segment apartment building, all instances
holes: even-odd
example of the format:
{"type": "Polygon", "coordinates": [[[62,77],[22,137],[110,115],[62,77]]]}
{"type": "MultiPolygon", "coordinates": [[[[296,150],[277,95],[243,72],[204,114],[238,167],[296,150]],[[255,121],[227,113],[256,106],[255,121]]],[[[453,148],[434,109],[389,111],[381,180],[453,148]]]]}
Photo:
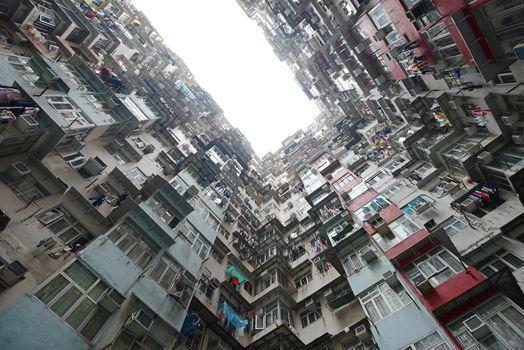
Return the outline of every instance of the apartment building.
{"type": "Polygon", "coordinates": [[[0,2],[0,254],[0,342],[7,349],[156,349],[197,350],[258,349],[262,350],[465,349],[519,349],[524,343],[524,205],[523,90],[522,23],[518,19],[524,8],[521,1],[384,1],[237,1],[247,15],[259,24],[278,57],[289,65],[305,94],[316,101],[321,113],[309,127],[285,138],[280,149],[259,159],[242,132],[231,125],[215,100],[197,83],[183,60],[170,50],[145,16],[127,1],[5,1],[0,2]]]}

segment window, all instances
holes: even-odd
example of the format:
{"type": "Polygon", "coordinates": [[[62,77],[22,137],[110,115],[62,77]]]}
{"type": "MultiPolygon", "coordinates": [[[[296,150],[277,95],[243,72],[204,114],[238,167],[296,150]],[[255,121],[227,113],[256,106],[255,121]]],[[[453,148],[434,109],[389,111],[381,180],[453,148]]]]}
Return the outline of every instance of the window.
{"type": "Polygon", "coordinates": [[[147,180],[147,176],[137,167],[136,167],[128,171],[127,175],[130,179],[135,181],[139,184],[141,185],[142,184],[147,180]]]}
{"type": "Polygon", "coordinates": [[[166,223],[170,223],[175,216],[174,210],[170,206],[167,202],[158,196],[151,198],[144,203],[149,208],[166,223]]]}
{"type": "Polygon", "coordinates": [[[390,163],[385,166],[388,170],[392,171],[394,170],[404,163],[405,161],[404,159],[400,158],[401,159],[391,161],[390,163]]]}
{"type": "Polygon", "coordinates": [[[383,250],[387,250],[391,248],[404,240],[408,237],[419,231],[420,229],[417,225],[405,216],[401,217],[388,225],[390,232],[384,235],[376,234],[373,236],[375,240],[380,246],[383,250]]]}
{"type": "Polygon", "coordinates": [[[71,128],[74,124],[76,128],[77,127],[84,127],[90,125],[84,113],[69,97],[65,96],[46,96],[47,101],[57,112],[63,116],[66,121],[70,123],[68,127],[71,128]]]}
{"type": "Polygon", "coordinates": [[[46,226],[46,228],[53,232],[64,244],[68,245],[76,242],[82,239],[82,240],[91,241],[91,236],[87,230],[70,215],[71,214],[62,207],[58,207],[36,216],[37,219],[46,226]]]}
{"type": "Polygon", "coordinates": [[[277,281],[278,275],[278,274],[276,269],[272,269],[271,271],[260,274],[260,275],[256,282],[255,286],[255,290],[256,294],[258,294],[270,287],[271,285],[277,281]]]}
{"type": "Polygon", "coordinates": [[[360,297],[360,301],[363,306],[365,312],[372,321],[373,322],[377,322],[400,309],[412,301],[402,287],[398,287],[398,291],[392,289],[384,282],[375,287],[362,297],[360,297]]]}
{"type": "Polygon", "coordinates": [[[78,261],[75,261],[40,288],[34,295],[60,318],[66,322],[88,340],[92,340],[108,319],[110,314],[97,304],[105,295],[110,288],[92,273],[78,261]]]}
{"type": "Polygon", "coordinates": [[[359,196],[364,193],[369,189],[366,183],[361,183],[356,186],[349,192],[349,196],[351,200],[353,200],[359,196]]]}
{"type": "Polygon", "coordinates": [[[321,305],[317,302],[314,310],[307,310],[300,313],[300,317],[302,328],[305,328],[319,319],[322,318],[321,305]]]}
{"type": "Polygon", "coordinates": [[[219,229],[220,225],[220,221],[211,211],[201,200],[194,200],[191,204],[194,208],[194,212],[201,214],[200,217],[204,218],[204,221],[210,225],[213,230],[213,231],[217,232],[219,229]]]}
{"type": "Polygon", "coordinates": [[[160,251],[160,247],[146,236],[141,229],[128,219],[119,225],[112,231],[108,234],[108,238],[125,254],[138,265],[141,269],[145,269],[154,256],[160,251]]]}
{"type": "Polygon", "coordinates": [[[399,182],[395,182],[395,183],[389,186],[384,190],[381,193],[382,195],[386,197],[390,197],[394,195],[403,189],[405,187],[399,182]]]}
{"type": "Polygon", "coordinates": [[[432,286],[436,287],[464,269],[464,267],[458,259],[446,250],[441,247],[438,247],[425,254],[424,256],[416,260],[404,268],[407,276],[413,284],[417,285],[425,280],[429,280],[432,286]]]}
{"type": "Polygon", "coordinates": [[[386,177],[386,175],[381,171],[379,171],[379,172],[375,174],[367,180],[366,179],[366,183],[368,186],[372,186],[378,183],[382,179],[386,177]]]}
{"type": "Polygon", "coordinates": [[[264,307],[259,309],[255,312],[254,321],[254,329],[257,330],[265,329],[273,324],[278,320],[280,320],[287,324],[290,322],[290,317],[289,312],[279,300],[275,300],[264,307]]]}
{"type": "Polygon", "coordinates": [[[480,306],[473,312],[466,315],[448,326],[453,334],[465,349],[521,349],[524,342],[524,314],[521,308],[512,303],[509,299],[501,296],[498,296],[486,302],[480,306]],[[468,320],[476,315],[481,321],[485,323],[491,333],[479,341],[477,341],[464,325],[464,321],[468,320]]]}
{"type": "Polygon", "coordinates": [[[312,272],[310,271],[307,272],[300,277],[296,279],[295,280],[295,284],[297,288],[299,288],[305,286],[305,285],[313,280],[312,272]]]}
{"type": "Polygon", "coordinates": [[[205,259],[209,252],[211,245],[207,240],[193,225],[186,221],[186,222],[182,224],[181,229],[185,237],[186,241],[192,248],[194,252],[200,256],[200,258],[205,259]]]}
{"type": "Polygon", "coordinates": [[[347,275],[349,276],[353,274],[357,273],[362,269],[364,265],[360,257],[363,252],[364,251],[369,249],[369,245],[368,245],[356,251],[351,253],[350,253],[346,259],[343,262],[347,275]]]}
{"type": "MultiPolygon", "coordinates": [[[[14,191],[18,197],[27,203],[37,200],[41,199],[47,196],[48,194],[44,187],[40,185],[41,184],[30,175],[26,175],[20,179],[13,179],[5,177],[2,179],[4,183],[6,183],[12,191],[14,191]]],[[[6,145],[3,142],[2,145],[6,145]]]]}
{"type": "Polygon", "coordinates": [[[435,331],[416,342],[401,350],[449,350],[450,348],[443,338],[439,333],[435,331]]]}
{"type": "Polygon", "coordinates": [[[139,338],[135,338],[134,336],[127,332],[121,332],[115,340],[111,347],[113,349],[136,349],[158,350],[162,350],[163,346],[151,336],[152,335],[147,334],[139,338]]]}
{"type": "Polygon", "coordinates": [[[206,295],[206,297],[210,298],[211,299],[215,290],[217,285],[211,280],[207,279],[200,280],[199,289],[202,293],[206,295]]]}
{"type": "Polygon", "coordinates": [[[382,4],[379,4],[371,10],[370,10],[368,14],[371,19],[376,27],[380,29],[390,24],[392,22],[391,21],[387,13],[382,4]]]}
{"type": "Polygon", "coordinates": [[[486,276],[490,276],[494,274],[498,271],[507,267],[512,271],[514,271],[524,266],[524,260],[517,256],[503,249],[496,252],[488,262],[481,265],[482,266],[479,270],[486,276]]]}
{"type": "Polygon", "coordinates": [[[349,183],[355,179],[355,177],[351,174],[346,174],[340,179],[335,182],[334,182],[333,186],[336,191],[339,191],[349,184],[349,183]]]}
{"type": "Polygon", "coordinates": [[[259,252],[255,260],[255,263],[257,267],[261,265],[265,262],[277,254],[276,253],[277,250],[275,246],[272,246],[261,252],[259,252]]]}
{"type": "Polygon", "coordinates": [[[184,273],[183,267],[170,257],[164,256],[158,263],[150,273],[150,277],[171,295],[175,297],[184,307],[188,305],[193,293],[193,289],[196,284],[196,280],[187,272],[184,273]]]}
{"type": "Polygon", "coordinates": [[[463,222],[456,217],[455,216],[451,216],[451,217],[445,220],[441,225],[445,232],[446,232],[448,236],[452,236],[462,231],[463,230],[468,228],[468,226],[463,222]]]}
{"type": "Polygon", "coordinates": [[[224,259],[224,254],[216,249],[215,247],[211,247],[211,249],[210,254],[212,258],[220,264],[222,264],[222,263],[224,259]]]}
{"type": "Polygon", "coordinates": [[[386,208],[391,204],[383,195],[379,195],[367,203],[359,209],[352,214],[360,221],[364,221],[366,217],[366,214],[377,213],[386,208]]]}

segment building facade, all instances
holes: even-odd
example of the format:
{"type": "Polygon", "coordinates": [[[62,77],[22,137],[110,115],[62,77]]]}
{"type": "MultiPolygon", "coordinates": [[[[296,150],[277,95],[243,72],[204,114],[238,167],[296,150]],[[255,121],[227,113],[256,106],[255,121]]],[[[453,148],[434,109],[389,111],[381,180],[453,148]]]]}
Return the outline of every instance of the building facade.
{"type": "Polygon", "coordinates": [[[284,139],[280,149],[259,159],[242,133],[229,123],[219,105],[194,79],[187,65],[164,44],[161,36],[141,12],[127,1],[0,0],[0,342],[5,349],[132,349],[221,350],[518,349],[524,345],[524,135],[524,94],[522,1],[293,0],[237,1],[251,19],[258,23],[279,58],[288,64],[306,95],[315,100],[321,112],[312,124],[284,139]]]}

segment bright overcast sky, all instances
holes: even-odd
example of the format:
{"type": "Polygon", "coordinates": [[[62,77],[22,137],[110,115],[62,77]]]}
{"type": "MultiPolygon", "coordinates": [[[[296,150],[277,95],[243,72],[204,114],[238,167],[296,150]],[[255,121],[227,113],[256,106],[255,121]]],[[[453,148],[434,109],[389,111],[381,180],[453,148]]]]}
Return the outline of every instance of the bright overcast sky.
{"type": "Polygon", "coordinates": [[[299,129],[307,127],[319,112],[314,102],[308,100],[285,63],[279,61],[273,52],[262,31],[244,12],[234,0],[132,0],[136,7],[143,11],[164,38],[167,45],[184,60],[202,87],[208,91],[222,108],[227,119],[244,133],[259,156],[278,149],[285,138],[299,129]]]}

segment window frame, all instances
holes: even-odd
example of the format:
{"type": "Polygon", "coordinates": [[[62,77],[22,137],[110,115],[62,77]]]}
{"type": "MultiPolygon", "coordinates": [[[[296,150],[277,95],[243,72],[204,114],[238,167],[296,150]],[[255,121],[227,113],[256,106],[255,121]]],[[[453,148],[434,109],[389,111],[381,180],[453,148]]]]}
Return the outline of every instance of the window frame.
{"type": "Polygon", "coordinates": [[[100,278],[99,278],[78,260],[74,260],[57,273],[52,276],[38,287],[33,293],[34,297],[48,309],[65,322],[84,338],[91,342],[100,332],[104,327],[111,314],[98,305],[99,301],[112,289],[100,278]],[[75,264],[92,276],[93,282],[86,288],[82,287],[71,275],[65,272],[71,269],[75,264]],[[107,316],[105,320],[90,338],[82,333],[88,326],[93,319],[94,321],[98,311],[107,316]],[[44,291],[57,279],[63,280],[61,289],[57,292],[47,301],[43,300],[38,294],[44,291]],[[60,315],[54,308],[60,301],[65,302],[69,292],[75,290],[80,294],[67,306],[65,310],[60,310],[60,315]],[[79,309],[79,315],[83,316],[83,320],[76,326],[72,324],[67,320],[79,309]],[[85,301],[92,303],[92,308],[87,314],[80,309],[85,301]],[[93,297],[94,290],[98,294],[97,298],[93,297]],[[99,292],[97,288],[102,285],[103,290],[99,292]]]}
{"type": "Polygon", "coordinates": [[[372,322],[376,323],[396,312],[413,302],[412,300],[402,286],[397,287],[398,292],[388,286],[386,282],[383,282],[376,285],[363,295],[358,297],[365,313],[372,322]],[[374,317],[368,310],[367,305],[371,305],[373,308],[378,318],[374,317]],[[390,298],[386,297],[386,292],[388,296],[394,298],[398,305],[393,305],[390,298]],[[381,307],[387,307],[388,314],[381,312],[381,307]],[[381,303],[376,300],[382,299],[381,303]]]}

